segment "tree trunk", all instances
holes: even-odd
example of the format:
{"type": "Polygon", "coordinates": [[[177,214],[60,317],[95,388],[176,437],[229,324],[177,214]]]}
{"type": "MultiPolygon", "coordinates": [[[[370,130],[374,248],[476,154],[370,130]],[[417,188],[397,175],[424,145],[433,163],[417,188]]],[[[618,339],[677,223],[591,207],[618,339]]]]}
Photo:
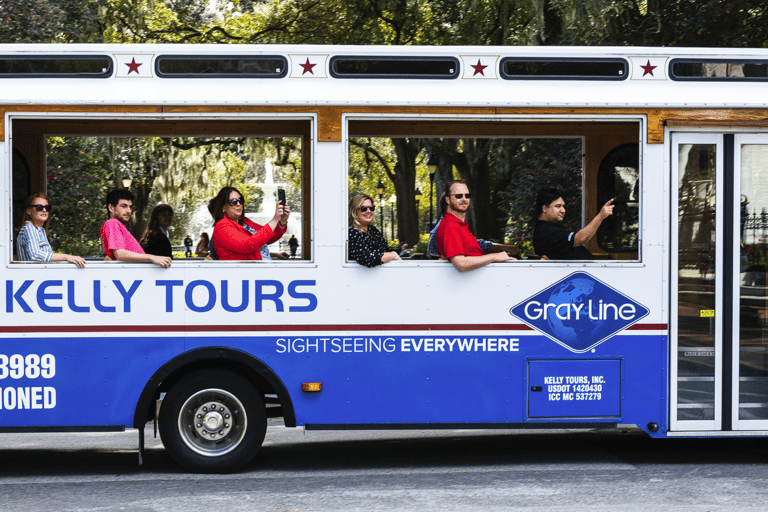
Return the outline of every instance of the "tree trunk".
{"type": "Polygon", "coordinates": [[[395,235],[401,244],[406,243],[413,247],[419,240],[418,212],[415,199],[416,179],[416,160],[421,148],[421,139],[393,138],[392,140],[397,157],[397,161],[394,167],[394,174],[388,175],[394,185],[397,199],[396,203],[397,231],[395,235]]]}

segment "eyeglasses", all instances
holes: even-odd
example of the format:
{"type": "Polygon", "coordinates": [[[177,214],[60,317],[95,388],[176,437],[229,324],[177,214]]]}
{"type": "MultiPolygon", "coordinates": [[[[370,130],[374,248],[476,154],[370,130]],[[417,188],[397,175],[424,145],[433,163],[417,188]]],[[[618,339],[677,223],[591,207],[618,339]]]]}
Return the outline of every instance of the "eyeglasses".
{"type": "Polygon", "coordinates": [[[38,204],[34,204],[36,205],[32,205],[35,209],[36,211],[40,212],[44,210],[48,212],[49,212],[53,209],[52,208],[50,204],[44,205],[38,204]]]}
{"type": "Polygon", "coordinates": [[[238,204],[243,205],[244,205],[244,200],[241,196],[241,198],[237,198],[229,199],[227,202],[229,205],[234,206],[238,204]]]}
{"type": "Polygon", "coordinates": [[[465,198],[469,199],[471,198],[471,194],[469,193],[465,193],[467,194],[451,194],[457,199],[461,199],[465,197],[465,198]]]}
{"type": "Polygon", "coordinates": [[[360,206],[359,208],[361,212],[366,213],[364,212],[369,211],[371,212],[375,211],[376,206],[360,206]]]}

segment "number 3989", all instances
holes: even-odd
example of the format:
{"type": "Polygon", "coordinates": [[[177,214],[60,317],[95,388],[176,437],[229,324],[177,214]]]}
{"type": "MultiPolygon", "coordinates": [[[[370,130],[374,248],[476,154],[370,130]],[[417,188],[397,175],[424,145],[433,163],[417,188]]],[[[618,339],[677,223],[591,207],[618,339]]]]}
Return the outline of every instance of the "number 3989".
{"type": "Polygon", "coordinates": [[[0,354],[0,380],[8,378],[17,379],[25,378],[34,379],[41,377],[47,379],[54,377],[56,371],[55,366],[56,366],[55,357],[51,354],[46,354],[41,356],[36,354],[29,354],[25,356],[18,354],[8,356],[4,354],[0,354]]]}

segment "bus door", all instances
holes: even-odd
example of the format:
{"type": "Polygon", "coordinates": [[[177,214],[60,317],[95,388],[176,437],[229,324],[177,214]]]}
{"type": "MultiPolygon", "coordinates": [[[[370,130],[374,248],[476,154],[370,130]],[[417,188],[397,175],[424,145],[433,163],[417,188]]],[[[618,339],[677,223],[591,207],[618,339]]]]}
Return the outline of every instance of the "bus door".
{"type": "Polygon", "coordinates": [[[768,430],[768,242],[768,134],[673,133],[671,148],[673,190],[672,199],[672,226],[670,421],[670,431],[723,431],[768,430]]]}
{"type": "Polygon", "coordinates": [[[734,170],[733,217],[730,222],[734,235],[731,257],[733,261],[734,274],[731,283],[733,340],[735,346],[732,356],[733,377],[732,396],[732,426],[734,430],[768,430],[768,209],[768,134],[735,134],[734,139],[734,170]]]}

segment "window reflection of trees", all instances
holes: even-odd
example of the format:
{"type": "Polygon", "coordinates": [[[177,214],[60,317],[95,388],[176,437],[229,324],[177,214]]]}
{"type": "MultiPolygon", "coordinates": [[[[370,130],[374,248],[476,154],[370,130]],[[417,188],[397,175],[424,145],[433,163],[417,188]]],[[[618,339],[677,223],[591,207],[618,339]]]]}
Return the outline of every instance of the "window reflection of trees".
{"type": "Polygon", "coordinates": [[[702,275],[714,272],[715,260],[715,145],[687,145],[680,148],[680,167],[678,210],[679,269],[693,270],[702,275]]]}
{"type": "Polygon", "coordinates": [[[627,143],[619,146],[610,151],[601,162],[598,172],[597,205],[601,206],[610,199],[614,199],[614,210],[613,215],[604,220],[596,234],[597,243],[600,248],[608,252],[637,252],[639,244],[639,187],[640,183],[639,160],[639,145],[635,143],[627,143]]]}

